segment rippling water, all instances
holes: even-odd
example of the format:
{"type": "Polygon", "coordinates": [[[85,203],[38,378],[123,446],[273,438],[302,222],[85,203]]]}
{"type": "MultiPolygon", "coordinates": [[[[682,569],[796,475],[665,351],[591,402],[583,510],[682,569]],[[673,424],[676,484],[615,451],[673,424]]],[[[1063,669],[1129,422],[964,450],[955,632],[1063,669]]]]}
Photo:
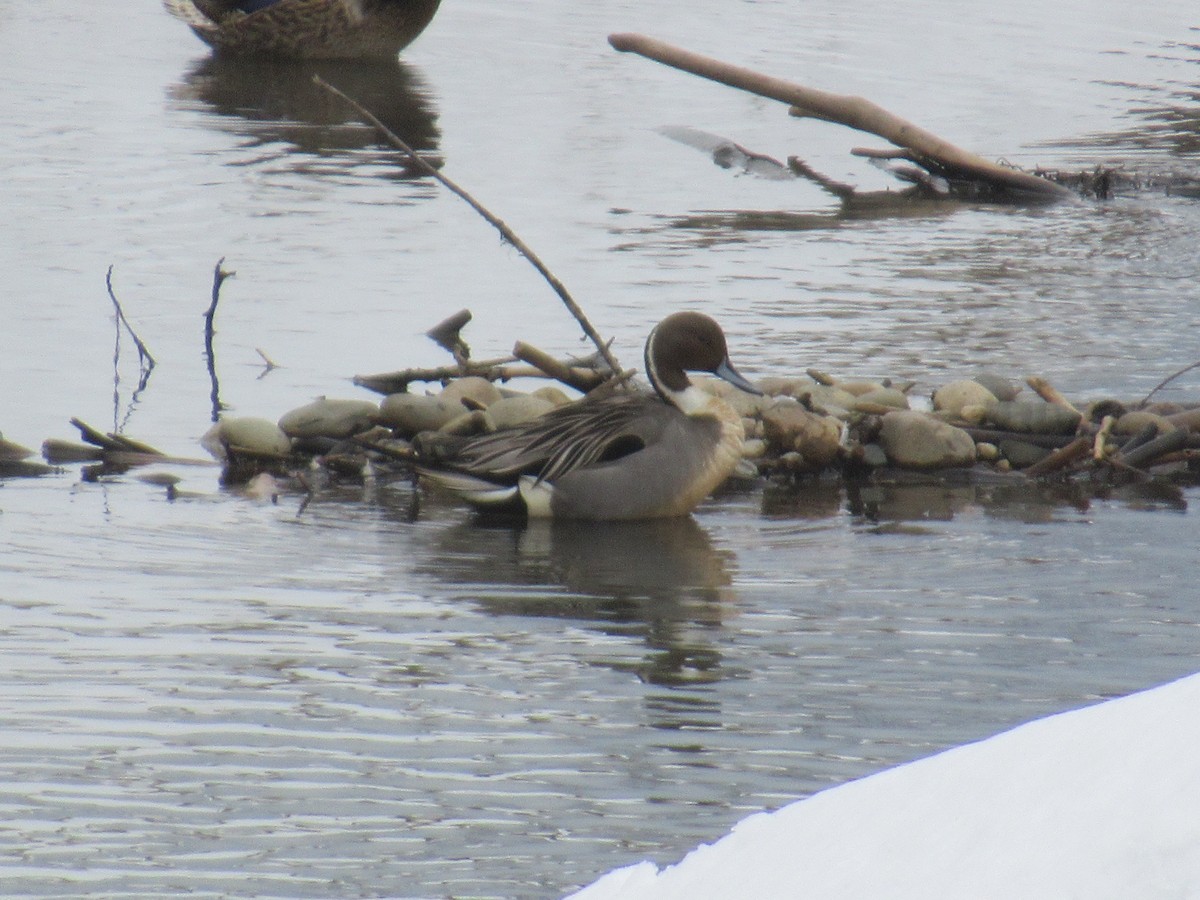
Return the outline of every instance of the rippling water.
{"type": "MultiPolygon", "coordinates": [[[[458,508],[386,479],[262,503],[220,488],[213,468],[183,467],[177,499],[132,474],[92,481],[74,466],[46,477],[0,480],[0,872],[5,896],[551,897],[636,858],[669,862],[748,813],[1033,717],[1156,683],[1197,669],[1194,489],[1129,487],[1099,493],[1006,485],[731,487],[687,520],[616,528],[483,528],[458,508]]],[[[664,311],[694,305],[723,320],[741,370],[756,376],[804,371],[916,379],[920,389],[981,369],[1044,375],[1073,396],[1138,397],[1193,360],[1200,213],[1194,200],[1151,193],[1046,209],[969,209],[847,219],[812,185],[737,179],[654,129],[691,124],[777,157],[796,153],[833,177],[880,189],[884,177],[847,154],[864,138],[607,48],[606,33],[633,29],[821,88],[865,95],[968,148],[1030,166],[1119,165],[1142,172],[1195,172],[1200,33],[1174,4],[994,4],[976,11],[925,6],[738,3],[496,4],[451,0],[397,67],[323,67],[321,74],[365,103],[508,222],[564,280],[627,361],[664,311]]],[[[49,0],[0,6],[0,77],[8,114],[0,130],[2,431],[23,444],[72,435],[71,415],[191,457],[212,413],[201,326],[217,259],[238,274],[224,285],[216,332],[221,397],[235,413],[274,417],[318,394],[352,397],[351,375],[444,361],[422,332],[464,305],[476,314],[466,336],[480,357],[505,352],[517,337],[556,350],[585,349],[547,286],[462,203],[411,172],[297,67],[220,64],[152,2],[121,10],[49,0]],[[103,276],[112,264],[114,291],[159,362],[143,390],[127,338],[114,376],[114,330],[103,276]],[[258,349],[282,366],[265,372],[258,349]]],[[[1163,394],[1194,399],[1197,382],[1183,377],[1163,394]]]]}

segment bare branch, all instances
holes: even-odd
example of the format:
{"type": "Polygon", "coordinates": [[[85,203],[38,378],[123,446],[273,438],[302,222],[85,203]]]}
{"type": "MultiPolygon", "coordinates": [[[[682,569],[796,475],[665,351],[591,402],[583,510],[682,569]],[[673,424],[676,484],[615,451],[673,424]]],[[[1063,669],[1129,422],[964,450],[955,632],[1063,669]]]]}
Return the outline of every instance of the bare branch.
{"type": "Polygon", "coordinates": [[[316,84],[345,101],[384,136],[387,141],[407,155],[419,169],[432,177],[466,202],[487,221],[500,231],[501,235],[526,258],[551,286],[580,325],[587,337],[594,343],[612,371],[619,372],[621,367],[606,344],[562,283],[545,265],[537,255],[502,221],[485,208],[467,192],[424,159],[371,112],[355,100],[314,74],[313,80],[316,84]]]}

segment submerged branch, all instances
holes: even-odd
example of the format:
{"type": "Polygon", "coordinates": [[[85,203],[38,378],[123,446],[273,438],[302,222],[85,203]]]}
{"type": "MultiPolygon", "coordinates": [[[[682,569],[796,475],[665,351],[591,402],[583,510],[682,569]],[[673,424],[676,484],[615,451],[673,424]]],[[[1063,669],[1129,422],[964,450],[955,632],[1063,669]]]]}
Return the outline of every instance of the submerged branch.
{"type": "Polygon", "coordinates": [[[936,174],[979,181],[1030,199],[1058,200],[1073,196],[1068,189],[1046,179],[1004,166],[962,149],[862,98],[835,94],[810,88],[707,57],[640,34],[625,33],[610,35],[609,42],[618,51],[631,52],[698,76],[788,104],[794,116],[818,118],[879,136],[919,157],[922,165],[933,164],[936,174]]]}

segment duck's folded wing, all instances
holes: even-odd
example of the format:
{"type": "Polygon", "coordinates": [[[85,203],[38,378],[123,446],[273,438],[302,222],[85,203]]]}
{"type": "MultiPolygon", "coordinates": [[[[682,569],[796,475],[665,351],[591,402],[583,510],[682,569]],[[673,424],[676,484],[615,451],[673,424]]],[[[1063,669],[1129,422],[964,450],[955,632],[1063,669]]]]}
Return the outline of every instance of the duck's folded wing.
{"type": "Polygon", "coordinates": [[[597,462],[616,459],[641,449],[653,442],[663,429],[663,412],[674,412],[655,397],[625,394],[594,401],[584,401],[554,410],[521,427],[426,448],[418,444],[419,468],[449,469],[495,483],[512,484],[522,475],[534,476],[540,481],[552,481],[571,471],[597,462]]]}

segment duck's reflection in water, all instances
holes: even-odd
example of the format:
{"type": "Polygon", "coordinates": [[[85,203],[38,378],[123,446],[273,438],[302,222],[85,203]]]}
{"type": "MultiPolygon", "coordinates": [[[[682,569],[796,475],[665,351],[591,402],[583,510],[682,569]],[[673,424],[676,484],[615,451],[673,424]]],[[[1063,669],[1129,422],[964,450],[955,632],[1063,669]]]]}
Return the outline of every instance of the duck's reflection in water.
{"type": "MultiPolygon", "coordinates": [[[[177,103],[209,114],[211,125],[246,137],[250,147],[284,146],[286,152],[322,157],[336,154],[355,153],[383,145],[376,130],[363,122],[348,104],[314,82],[315,74],[366,107],[403,141],[426,157],[438,147],[437,115],[427,87],[415,69],[399,60],[373,63],[336,61],[293,61],[216,56],[202,59],[170,92],[177,103]]],[[[385,158],[400,165],[405,176],[417,174],[399,152],[380,149],[385,158]]]]}
{"type": "Polygon", "coordinates": [[[714,681],[722,678],[719,642],[713,632],[734,612],[730,552],[714,548],[707,533],[690,517],[627,523],[532,522],[489,526],[476,519],[439,532],[429,566],[436,566],[438,581],[466,588],[469,598],[491,614],[560,618],[587,622],[605,634],[639,637],[650,651],[637,657],[601,660],[602,664],[631,669],[646,682],[674,685],[714,681]]]}
{"type": "Polygon", "coordinates": [[[763,493],[761,512],[770,519],[828,519],[848,512],[855,524],[882,531],[901,530],[912,533],[924,530],[926,525],[949,522],[967,513],[1034,524],[1068,520],[1088,512],[1095,502],[1114,502],[1136,509],[1187,510],[1187,503],[1180,485],[1168,481],[1152,480],[1109,483],[1099,480],[1036,480],[1017,475],[989,477],[966,473],[929,476],[905,474],[889,479],[834,481],[813,480],[791,484],[771,484],[763,493]]]}

